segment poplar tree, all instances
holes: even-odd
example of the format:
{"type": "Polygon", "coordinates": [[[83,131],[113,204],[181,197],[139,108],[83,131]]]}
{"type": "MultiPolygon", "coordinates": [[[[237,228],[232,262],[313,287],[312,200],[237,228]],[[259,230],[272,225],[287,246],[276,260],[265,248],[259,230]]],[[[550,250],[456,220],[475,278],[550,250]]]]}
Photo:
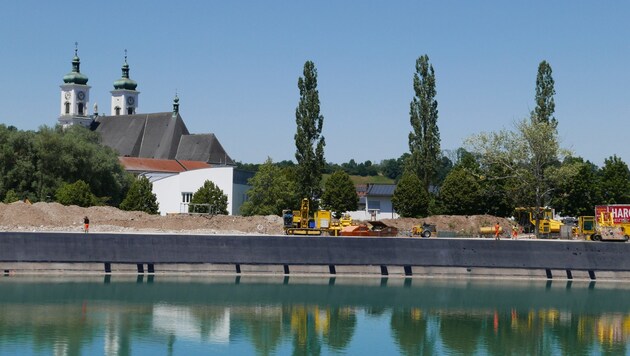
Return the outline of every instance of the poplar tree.
{"type": "Polygon", "coordinates": [[[297,175],[297,190],[301,197],[310,199],[310,208],[315,210],[317,206],[317,200],[321,195],[321,186],[322,173],[325,167],[324,152],[325,140],[321,134],[324,119],[320,112],[320,104],[317,86],[317,71],[312,61],[308,61],[304,64],[303,75],[297,82],[300,93],[300,100],[296,112],[296,119],[297,131],[294,137],[296,145],[297,175]]]}
{"type": "Polygon", "coordinates": [[[411,157],[410,156],[409,167],[419,178],[423,182],[424,189],[428,191],[430,183],[432,182],[437,172],[440,159],[440,136],[437,124],[438,115],[437,102],[435,99],[436,93],[436,86],[434,70],[431,64],[430,66],[428,55],[420,56],[416,61],[416,72],[414,73],[413,84],[415,95],[410,104],[410,119],[412,130],[409,135],[409,145],[411,157]]]}
{"type": "Polygon", "coordinates": [[[552,69],[548,62],[543,60],[539,65],[536,81],[536,92],[535,96],[536,106],[532,116],[540,122],[544,122],[552,125],[553,129],[557,127],[557,121],[553,115],[555,110],[555,104],[553,96],[555,95],[554,82],[552,75],[552,69]]]}

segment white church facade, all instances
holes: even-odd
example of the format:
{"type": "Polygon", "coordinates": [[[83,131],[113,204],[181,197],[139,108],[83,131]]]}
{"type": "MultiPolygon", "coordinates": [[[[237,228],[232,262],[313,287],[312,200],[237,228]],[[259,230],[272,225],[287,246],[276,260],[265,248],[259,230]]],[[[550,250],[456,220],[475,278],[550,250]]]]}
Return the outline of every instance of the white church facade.
{"type": "Polygon", "coordinates": [[[76,47],[72,62],[72,71],[65,75],[61,86],[59,123],[63,128],[77,124],[86,127],[100,134],[102,144],[112,148],[118,153],[120,162],[128,172],[149,177],[153,184],[153,191],[156,195],[161,214],[180,213],[194,192],[200,188],[206,180],[213,181],[228,197],[228,210],[230,214],[239,214],[248,189],[247,180],[252,174],[236,170],[234,162],[224,149],[215,135],[211,133],[191,135],[179,113],[179,98],[175,96],[172,112],[150,113],[138,113],[139,93],[137,89],[137,83],[130,78],[126,52],[122,72],[122,77],[114,82],[111,93],[110,116],[99,115],[98,108],[95,104],[93,114],[89,114],[90,96],[90,88],[87,76],[80,72],[80,61],[76,47]]]}

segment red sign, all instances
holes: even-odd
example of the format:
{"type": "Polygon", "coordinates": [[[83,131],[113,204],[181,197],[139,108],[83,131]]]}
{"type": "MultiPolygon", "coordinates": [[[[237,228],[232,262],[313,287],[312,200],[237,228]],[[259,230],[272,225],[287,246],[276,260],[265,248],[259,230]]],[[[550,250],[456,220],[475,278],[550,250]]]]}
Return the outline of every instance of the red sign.
{"type": "Polygon", "coordinates": [[[602,212],[610,212],[612,216],[614,224],[626,223],[630,222],[630,205],[614,204],[616,205],[600,205],[595,207],[596,218],[599,218],[602,212]]]}

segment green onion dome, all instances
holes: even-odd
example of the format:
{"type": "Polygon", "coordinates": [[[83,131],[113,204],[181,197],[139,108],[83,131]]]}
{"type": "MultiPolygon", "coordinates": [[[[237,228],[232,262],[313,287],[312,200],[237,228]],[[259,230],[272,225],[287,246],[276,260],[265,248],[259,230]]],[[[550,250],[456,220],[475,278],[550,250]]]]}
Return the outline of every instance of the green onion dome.
{"type": "Polygon", "coordinates": [[[120,89],[135,90],[137,86],[137,83],[129,78],[129,65],[127,64],[126,55],[125,57],[125,61],[122,67],[122,78],[119,79],[114,82],[114,88],[116,89],[120,89]]]}
{"type": "Polygon", "coordinates": [[[72,62],[72,71],[64,76],[63,79],[64,83],[71,84],[78,84],[85,85],[88,81],[88,77],[80,72],[80,60],[77,55],[77,51],[75,48],[75,55],[72,62]]]}

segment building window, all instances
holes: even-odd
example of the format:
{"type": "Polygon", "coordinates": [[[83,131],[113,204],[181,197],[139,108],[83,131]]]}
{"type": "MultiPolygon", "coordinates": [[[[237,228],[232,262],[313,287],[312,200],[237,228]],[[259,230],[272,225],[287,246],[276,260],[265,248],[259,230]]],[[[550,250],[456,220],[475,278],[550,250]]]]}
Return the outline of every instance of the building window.
{"type": "Polygon", "coordinates": [[[182,197],[182,202],[185,203],[190,203],[192,199],[193,193],[189,192],[183,192],[181,193],[182,197]]]}
{"type": "Polygon", "coordinates": [[[78,106],[78,113],[79,115],[83,115],[84,113],[84,105],[83,103],[79,103],[78,106]]]}
{"type": "Polygon", "coordinates": [[[133,113],[133,107],[128,107],[127,109],[127,113],[128,115],[132,115],[133,113]]]}
{"type": "Polygon", "coordinates": [[[120,115],[120,111],[121,111],[120,107],[115,107],[115,114],[116,116],[120,115]]]}
{"type": "Polygon", "coordinates": [[[380,210],[381,208],[380,204],[381,202],[377,200],[369,200],[368,203],[368,209],[371,210],[380,210]]]}
{"type": "Polygon", "coordinates": [[[70,104],[69,102],[65,102],[65,114],[70,114],[70,104]]]}

